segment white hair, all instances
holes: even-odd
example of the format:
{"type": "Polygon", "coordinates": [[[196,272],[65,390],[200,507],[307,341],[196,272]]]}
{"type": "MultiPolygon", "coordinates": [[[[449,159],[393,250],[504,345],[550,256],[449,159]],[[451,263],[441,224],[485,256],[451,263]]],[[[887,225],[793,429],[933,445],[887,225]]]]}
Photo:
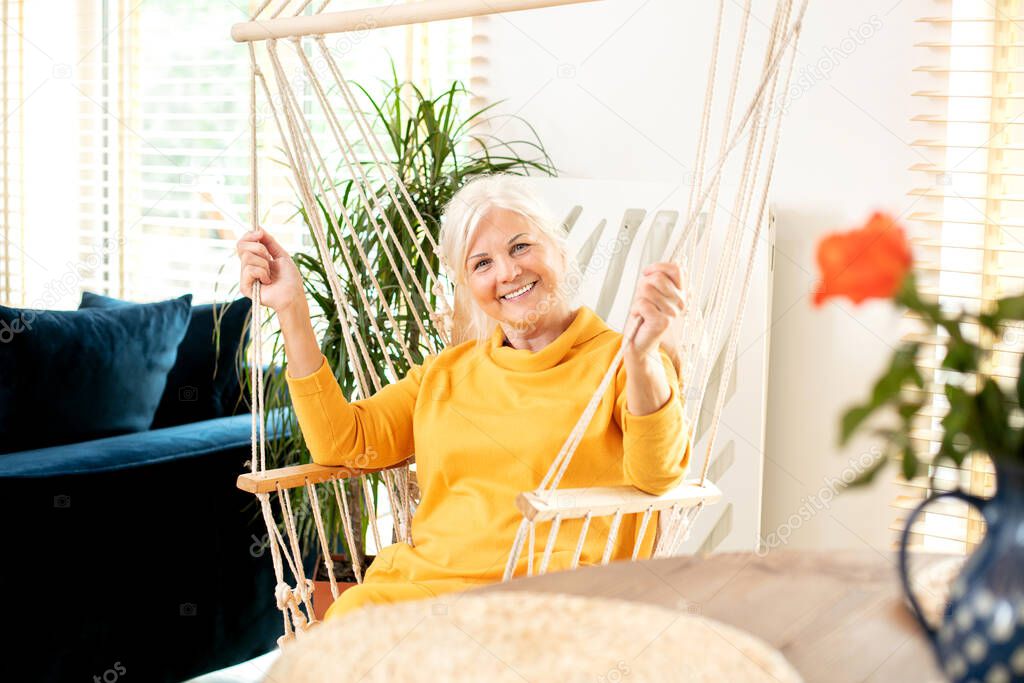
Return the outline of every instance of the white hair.
{"type": "Polygon", "coordinates": [[[475,177],[457,191],[446,206],[442,219],[439,255],[455,287],[455,316],[464,326],[464,339],[474,339],[480,344],[489,339],[497,323],[477,305],[468,291],[468,276],[466,262],[469,246],[483,217],[492,209],[498,208],[514,212],[525,218],[551,242],[560,258],[562,277],[553,289],[561,301],[571,308],[577,307],[582,274],[575,258],[570,255],[566,240],[567,232],[563,222],[555,219],[550,211],[529,187],[521,176],[500,173],[475,177]]]}

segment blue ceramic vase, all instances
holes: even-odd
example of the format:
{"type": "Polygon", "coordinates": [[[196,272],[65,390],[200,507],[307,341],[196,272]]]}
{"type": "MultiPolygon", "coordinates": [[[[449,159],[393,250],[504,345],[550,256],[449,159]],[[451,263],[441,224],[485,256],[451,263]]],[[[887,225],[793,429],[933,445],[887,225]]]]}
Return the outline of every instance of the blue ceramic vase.
{"type": "Polygon", "coordinates": [[[918,621],[931,642],[941,668],[950,681],[986,683],[1024,683],[1024,466],[1005,463],[996,463],[996,495],[986,500],[957,491],[934,494],[916,508],[907,520],[900,546],[900,571],[904,590],[918,621]],[[983,541],[967,560],[961,573],[951,586],[950,599],[941,624],[937,628],[927,623],[911,588],[907,568],[907,544],[914,521],[927,505],[942,498],[958,498],[979,509],[987,524],[987,532],[983,541]]]}

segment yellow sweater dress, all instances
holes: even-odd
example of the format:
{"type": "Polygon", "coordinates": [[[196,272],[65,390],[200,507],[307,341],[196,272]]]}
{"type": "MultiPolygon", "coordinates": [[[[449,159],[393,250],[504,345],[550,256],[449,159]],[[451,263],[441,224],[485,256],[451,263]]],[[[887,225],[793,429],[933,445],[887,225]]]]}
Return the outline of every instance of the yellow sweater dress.
{"type": "MultiPolygon", "coordinates": [[[[536,489],[619,349],[622,337],[588,307],[581,305],[568,329],[538,353],[507,347],[499,325],[485,345],[469,341],[428,356],[399,381],[386,386],[371,397],[349,403],[344,397],[325,358],[319,370],[301,379],[286,375],[295,411],[315,463],[376,468],[400,462],[414,454],[421,499],[411,523],[412,545],[402,542],[384,548],[366,572],[363,583],[343,592],[326,613],[328,620],[365,604],[428,598],[501,580],[521,516],[514,503],[517,494],[536,489]]],[[[669,490],[682,480],[691,454],[674,367],[665,353],[661,353],[672,394],[664,406],[649,415],[635,416],[627,411],[624,366],[603,398],[563,478],[560,489],[631,484],[654,495],[669,490]]],[[[583,520],[563,521],[547,570],[569,568],[583,520]]],[[[612,518],[593,518],[580,559],[581,566],[600,562],[612,518]]],[[[639,528],[640,514],[623,517],[612,559],[629,559],[639,528]]],[[[550,523],[537,525],[534,567],[539,566],[550,523]]],[[[650,556],[657,527],[653,516],[641,545],[641,557],[650,556]]],[[[515,575],[526,575],[528,547],[524,547],[515,575]]]]}

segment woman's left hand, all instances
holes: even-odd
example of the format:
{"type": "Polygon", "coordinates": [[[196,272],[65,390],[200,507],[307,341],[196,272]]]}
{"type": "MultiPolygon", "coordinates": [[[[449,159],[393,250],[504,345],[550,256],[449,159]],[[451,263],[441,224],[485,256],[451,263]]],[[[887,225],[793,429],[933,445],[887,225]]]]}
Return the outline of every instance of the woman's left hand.
{"type": "Polygon", "coordinates": [[[658,359],[657,346],[671,326],[673,332],[679,332],[679,324],[688,303],[682,284],[682,274],[679,265],[673,262],[657,262],[647,266],[642,273],[624,330],[628,334],[636,322],[635,318],[643,318],[631,344],[626,349],[626,360],[639,361],[648,356],[658,359]]]}

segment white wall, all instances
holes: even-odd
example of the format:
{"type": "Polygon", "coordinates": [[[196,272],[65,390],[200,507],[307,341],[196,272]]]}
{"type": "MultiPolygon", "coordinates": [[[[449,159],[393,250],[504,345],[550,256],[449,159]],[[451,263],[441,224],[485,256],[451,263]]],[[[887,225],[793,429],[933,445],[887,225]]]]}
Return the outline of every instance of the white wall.
{"type": "Polygon", "coordinates": [[[808,16],[807,31],[801,50],[811,65],[836,48],[841,56],[829,79],[819,81],[791,106],[784,147],[781,151],[774,197],[779,223],[777,248],[767,441],[765,530],[792,531],[791,547],[874,548],[886,553],[891,546],[893,510],[886,505],[895,495],[890,468],[870,490],[846,491],[825,508],[809,499],[827,486],[828,478],[856,471],[861,457],[882,445],[878,439],[861,436],[840,453],[837,448],[838,417],[846,406],[865,397],[896,345],[898,314],[886,304],[877,302],[858,307],[844,301],[816,310],[808,304],[808,293],[814,286],[814,247],[823,232],[855,225],[876,208],[905,216],[914,204],[905,194],[913,184],[907,167],[920,160],[911,148],[912,69],[922,56],[914,51],[914,19],[928,14],[925,1],[909,0],[897,4],[882,0],[855,3],[819,3],[808,16]],[[845,56],[842,42],[850,30],[864,25],[876,27],[869,39],[845,56]]]}
{"type": "MultiPolygon", "coordinates": [[[[852,226],[878,207],[899,214],[909,208],[910,122],[913,18],[926,14],[924,0],[869,0],[859,3],[810,0],[772,197],[777,224],[764,480],[763,535],[782,530],[791,547],[889,547],[891,485],[841,495],[826,506],[810,501],[878,442],[862,438],[840,454],[836,446],[837,423],[843,407],[863,397],[895,344],[897,315],[879,303],[859,308],[839,303],[814,311],[807,296],[815,281],[814,244],[826,231],[852,226]]],[[[478,19],[477,54],[487,81],[475,80],[473,88],[490,101],[507,98],[502,111],[517,113],[534,125],[562,174],[578,177],[686,181],[694,155],[715,9],[713,2],[605,0],[590,4],[478,19]]],[[[758,66],[773,2],[755,0],[747,64],[758,66]]],[[[731,18],[725,35],[733,35],[740,2],[726,2],[731,18]]],[[[500,131],[503,137],[522,130],[513,121],[500,131]]]]}

